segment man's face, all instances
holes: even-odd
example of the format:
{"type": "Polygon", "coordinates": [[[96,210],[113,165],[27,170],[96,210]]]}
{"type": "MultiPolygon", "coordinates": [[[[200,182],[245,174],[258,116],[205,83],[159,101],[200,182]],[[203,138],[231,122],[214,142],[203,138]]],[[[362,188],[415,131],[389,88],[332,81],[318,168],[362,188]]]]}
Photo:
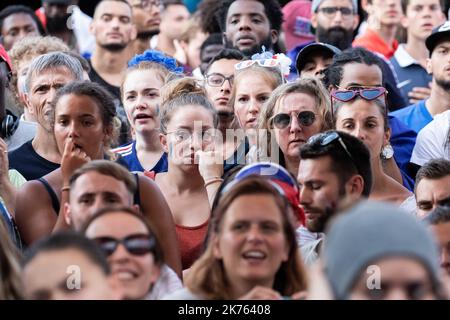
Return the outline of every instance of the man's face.
{"type": "Polygon", "coordinates": [[[93,215],[96,211],[106,207],[117,206],[128,206],[132,205],[132,196],[124,183],[110,176],[103,175],[94,171],[90,171],[80,176],[75,183],[70,192],[70,204],[65,206],[66,216],[66,221],[73,226],[75,230],[80,230],[88,218],[93,215]]]}
{"type": "Polygon", "coordinates": [[[265,12],[265,7],[261,2],[253,0],[238,0],[233,2],[229,8],[226,19],[226,30],[224,34],[227,42],[227,46],[236,48],[246,55],[251,55],[255,53],[261,52],[262,45],[266,46],[266,50],[271,50],[278,39],[278,34],[276,30],[271,29],[270,22],[265,12]]]}
{"type": "Polygon", "coordinates": [[[446,91],[450,91],[450,37],[442,41],[435,47],[431,55],[431,57],[427,62],[427,72],[433,75],[433,80],[435,83],[446,91]]]}
{"type": "Polygon", "coordinates": [[[43,129],[44,129],[53,136],[51,124],[51,117],[53,113],[53,107],[52,102],[56,94],[57,90],[70,82],[75,80],[75,75],[65,67],[56,68],[44,70],[38,74],[32,73],[29,90],[27,94],[27,106],[29,111],[43,129]]]}
{"type": "Polygon", "coordinates": [[[321,52],[316,51],[311,53],[306,59],[306,62],[302,70],[298,70],[301,77],[310,77],[317,76],[322,77],[321,72],[325,69],[331,64],[333,57],[328,54],[324,54],[321,52]]]}
{"type": "Polygon", "coordinates": [[[1,31],[2,41],[4,47],[7,51],[11,49],[14,43],[28,36],[36,36],[40,35],[37,24],[32,18],[31,16],[25,13],[17,13],[9,16],[5,18],[3,22],[3,26],[1,31]]]}
{"type": "Polygon", "coordinates": [[[440,259],[441,257],[440,263],[441,267],[446,274],[450,277],[450,222],[445,222],[447,223],[442,223],[430,226],[438,242],[440,250],[440,259]]]}
{"type": "Polygon", "coordinates": [[[406,9],[406,13],[402,20],[402,26],[407,29],[408,37],[413,37],[423,42],[431,33],[433,29],[445,21],[445,16],[442,11],[440,0],[409,0],[409,3],[406,9]]]}
{"type": "Polygon", "coordinates": [[[159,27],[161,22],[160,11],[160,0],[126,0],[133,8],[133,21],[135,24],[139,35],[149,38],[155,34],[159,33],[159,27]]]}
{"type": "Polygon", "coordinates": [[[22,278],[24,286],[24,294],[27,299],[38,300],[94,300],[113,299],[114,295],[112,291],[111,281],[99,266],[95,264],[85,254],[76,249],[66,249],[42,252],[36,255],[25,267],[22,274],[22,278]],[[80,276],[80,289],[70,288],[68,284],[72,284],[70,277],[76,276],[77,272],[80,276]],[[76,269],[72,268],[76,265],[76,269]]]}
{"type": "Polygon", "coordinates": [[[114,1],[104,1],[97,7],[92,24],[90,26],[90,30],[96,39],[97,45],[111,51],[120,51],[127,47],[130,42],[136,38],[136,30],[131,20],[131,9],[127,4],[114,1]]]}
{"type": "Polygon", "coordinates": [[[372,3],[367,6],[366,10],[368,11],[369,15],[373,17],[380,25],[391,26],[397,26],[400,22],[403,15],[401,7],[401,0],[372,0],[372,3]]]}
{"type": "Polygon", "coordinates": [[[353,33],[359,22],[359,16],[354,11],[351,0],[324,0],[318,8],[317,12],[313,13],[311,17],[311,24],[316,30],[316,40],[320,42],[331,44],[343,50],[350,47],[353,39],[353,33]],[[333,12],[335,8],[339,8],[343,11],[337,11],[333,12]]]}
{"type": "Polygon", "coordinates": [[[313,159],[301,159],[297,178],[300,188],[300,203],[304,210],[306,218],[306,227],[312,232],[323,232],[329,219],[337,212],[346,196],[345,186],[341,185],[337,175],[332,169],[333,164],[331,159],[328,155],[313,159]]]}
{"type": "Polygon", "coordinates": [[[190,15],[188,9],[183,5],[170,5],[162,12],[161,16],[160,33],[165,35],[168,39],[173,40],[179,40],[183,32],[190,15]]]}
{"type": "Polygon", "coordinates": [[[417,206],[417,213],[419,217],[423,217],[433,210],[436,206],[441,205],[450,205],[450,175],[448,175],[439,179],[427,179],[425,178],[420,180],[416,187],[415,193],[417,206]]]}

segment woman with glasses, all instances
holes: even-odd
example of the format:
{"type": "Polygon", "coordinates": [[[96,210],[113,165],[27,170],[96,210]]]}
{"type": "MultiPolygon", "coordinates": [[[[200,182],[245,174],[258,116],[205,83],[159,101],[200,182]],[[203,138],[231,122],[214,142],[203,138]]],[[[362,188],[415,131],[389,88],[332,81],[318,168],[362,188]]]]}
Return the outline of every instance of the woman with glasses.
{"type": "Polygon", "coordinates": [[[168,155],[168,171],[155,175],[155,180],[165,197],[171,210],[175,224],[179,245],[181,252],[183,269],[188,269],[199,256],[202,250],[202,245],[205,238],[210,217],[210,203],[222,181],[221,177],[223,172],[223,157],[220,153],[217,159],[211,158],[214,146],[215,132],[218,121],[216,110],[206,96],[203,88],[192,77],[170,81],[162,90],[163,103],[161,107],[160,124],[160,140],[164,150],[168,155]]]}
{"type": "Polygon", "coordinates": [[[101,210],[96,213],[88,220],[83,228],[83,232],[85,236],[97,243],[106,256],[110,267],[112,276],[119,287],[119,291],[123,294],[123,299],[151,299],[153,286],[161,275],[162,267],[164,263],[163,253],[152,229],[144,218],[133,210],[126,207],[121,207],[117,208],[106,208],[101,210]]]}
{"type": "Polygon", "coordinates": [[[289,203],[279,190],[279,186],[262,177],[253,176],[228,184],[226,193],[221,197],[213,215],[213,219],[211,223],[211,236],[204,254],[194,264],[191,271],[185,279],[186,288],[164,299],[215,299],[256,299],[273,300],[285,298],[300,298],[305,290],[307,285],[305,270],[302,264],[296,241],[294,228],[291,222],[292,210],[289,203]]]}
{"type": "Polygon", "coordinates": [[[398,182],[384,172],[383,167],[383,159],[392,156],[387,154],[390,149],[385,147],[388,146],[391,133],[387,116],[386,97],[386,90],[382,87],[373,87],[369,88],[357,88],[349,90],[331,90],[333,119],[335,128],[353,135],[357,137],[364,142],[370,151],[371,155],[371,162],[373,181],[372,190],[368,199],[393,202],[398,204],[408,211],[415,214],[416,209],[414,195],[398,182]]]}
{"type": "Polygon", "coordinates": [[[181,68],[177,67],[174,59],[166,56],[158,51],[148,50],[141,55],[134,57],[129,63],[121,89],[122,102],[129,122],[134,134],[134,141],[128,144],[118,147],[112,151],[120,155],[126,163],[130,171],[135,172],[143,172],[145,171],[157,173],[167,171],[167,155],[163,151],[162,147],[159,140],[159,105],[161,104],[160,93],[160,89],[165,83],[172,72],[181,71],[181,68]]]}
{"type": "Polygon", "coordinates": [[[278,163],[284,167],[293,175],[297,176],[300,159],[299,150],[306,142],[313,135],[331,128],[331,116],[328,110],[330,104],[328,94],[325,88],[319,80],[314,78],[304,78],[291,83],[284,84],[276,89],[271,95],[268,101],[264,104],[260,115],[258,128],[266,130],[268,135],[268,142],[272,145],[268,148],[267,153],[272,162],[278,163]]]}

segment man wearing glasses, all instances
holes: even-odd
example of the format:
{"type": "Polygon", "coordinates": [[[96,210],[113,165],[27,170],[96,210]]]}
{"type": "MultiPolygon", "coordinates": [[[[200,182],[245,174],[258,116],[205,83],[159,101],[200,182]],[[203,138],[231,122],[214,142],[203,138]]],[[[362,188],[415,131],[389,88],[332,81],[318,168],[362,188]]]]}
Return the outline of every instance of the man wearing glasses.
{"type": "Polygon", "coordinates": [[[161,0],[125,0],[132,6],[133,12],[133,21],[136,27],[137,31],[137,37],[133,43],[134,53],[139,54],[150,48],[150,41],[152,37],[160,32],[160,28],[159,30],[161,20],[160,13],[162,5],[161,0]]]}
{"type": "Polygon", "coordinates": [[[340,212],[348,209],[358,202],[361,198],[368,197],[372,187],[372,175],[370,163],[370,153],[364,143],[357,138],[345,133],[337,131],[330,131],[312,136],[300,150],[301,159],[297,178],[300,189],[300,203],[305,213],[307,231],[319,234],[318,239],[310,241],[301,245],[302,256],[306,264],[311,264],[317,259],[323,239],[323,233],[326,229],[330,219],[340,212]]]}

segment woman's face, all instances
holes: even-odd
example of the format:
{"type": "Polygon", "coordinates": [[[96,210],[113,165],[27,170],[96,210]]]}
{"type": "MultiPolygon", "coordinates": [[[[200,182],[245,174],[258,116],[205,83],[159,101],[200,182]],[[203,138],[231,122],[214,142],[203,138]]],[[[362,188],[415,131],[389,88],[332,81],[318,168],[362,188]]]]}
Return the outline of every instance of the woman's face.
{"type": "Polygon", "coordinates": [[[345,103],[337,109],[336,115],[336,129],[350,134],[361,139],[370,150],[372,159],[379,159],[382,148],[389,142],[390,133],[384,131],[384,120],[379,108],[374,101],[369,101],[362,99],[357,99],[352,101],[345,103]]]}
{"type": "Polygon", "coordinates": [[[235,81],[236,91],[234,106],[234,111],[241,126],[244,129],[256,128],[258,115],[264,102],[267,101],[270,95],[275,88],[271,85],[268,79],[259,72],[249,71],[244,74],[240,75],[238,81],[235,81]]]}
{"type": "Polygon", "coordinates": [[[127,75],[123,85],[123,104],[129,121],[134,130],[138,133],[141,133],[156,130],[159,126],[159,105],[161,101],[160,96],[160,89],[163,85],[163,82],[154,70],[135,70],[127,75]]]}
{"type": "Polygon", "coordinates": [[[164,151],[168,153],[169,157],[169,162],[176,165],[186,165],[190,166],[198,163],[195,155],[199,150],[204,151],[213,146],[214,140],[214,122],[212,113],[208,110],[201,106],[195,105],[186,105],[175,110],[167,126],[167,134],[161,134],[161,144],[163,145],[164,151]]]}
{"type": "Polygon", "coordinates": [[[301,93],[290,93],[280,99],[276,106],[275,106],[273,115],[275,116],[279,114],[288,114],[291,118],[290,124],[285,129],[280,129],[273,125],[272,125],[277,143],[285,156],[290,157],[299,158],[299,150],[311,136],[321,131],[323,121],[316,105],[316,99],[309,94],[301,93]],[[306,111],[313,112],[315,117],[313,122],[309,125],[301,124],[298,119],[299,113],[303,112],[300,116],[304,115],[306,111]]]}
{"type": "Polygon", "coordinates": [[[94,99],[85,95],[68,94],[61,97],[57,103],[55,109],[55,116],[54,133],[58,148],[61,154],[64,152],[65,143],[70,139],[74,142],[75,147],[86,153],[86,155],[92,159],[102,159],[104,155],[104,145],[110,134],[103,124],[102,118],[98,104],[94,99]]]}
{"type": "Polygon", "coordinates": [[[216,259],[222,260],[226,274],[232,285],[244,282],[253,285],[260,285],[272,287],[275,275],[282,263],[288,260],[289,248],[286,237],[284,233],[283,222],[280,210],[272,196],[267,194],[242,195],[234,200],[225,213],[219,233],[214,238],[214,255],[216,259]]]}
{"type": "MultiPolygon", "coordinates": [[[[108,261],[113,276],[119,285],[125,299],[143,299],[149,292],[152,284],[158,279],[160,270],[159,266],[155,263],[153,254],[149,251],[138,254],[134,254],[128,251],[122,242],[120,243],[108,257],[108,261]]],[[[86,237],[96,240],[100,245],[105,244],[113,239],[119,240],[128,239],[128,245],[136,248],[147,240],[149,235],[148,231],[144,224],[138,219],[129,214],[118,211],[119,212],[109,213],[96,219],[90,224],[85,233],[86,237]]]]}

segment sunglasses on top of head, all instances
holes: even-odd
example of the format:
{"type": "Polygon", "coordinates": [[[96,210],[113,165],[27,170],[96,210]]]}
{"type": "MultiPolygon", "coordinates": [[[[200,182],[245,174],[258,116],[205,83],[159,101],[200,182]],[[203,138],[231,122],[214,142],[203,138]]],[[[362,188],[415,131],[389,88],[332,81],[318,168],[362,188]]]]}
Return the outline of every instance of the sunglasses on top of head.
{"type": "Polygon", "coordinates": [[[348,102],[355,99],[359,96],[363,99],[370,101],[376,100],[382,96],[386,99],[386,98],[387,90],[383,87],[369,87],[367,88],[356,88],[347,90],[335,89],[331,91],[331,100],[332,106],[331,111],[334,112],[333,101],[336,100],[342,102],[348,102]]]}

